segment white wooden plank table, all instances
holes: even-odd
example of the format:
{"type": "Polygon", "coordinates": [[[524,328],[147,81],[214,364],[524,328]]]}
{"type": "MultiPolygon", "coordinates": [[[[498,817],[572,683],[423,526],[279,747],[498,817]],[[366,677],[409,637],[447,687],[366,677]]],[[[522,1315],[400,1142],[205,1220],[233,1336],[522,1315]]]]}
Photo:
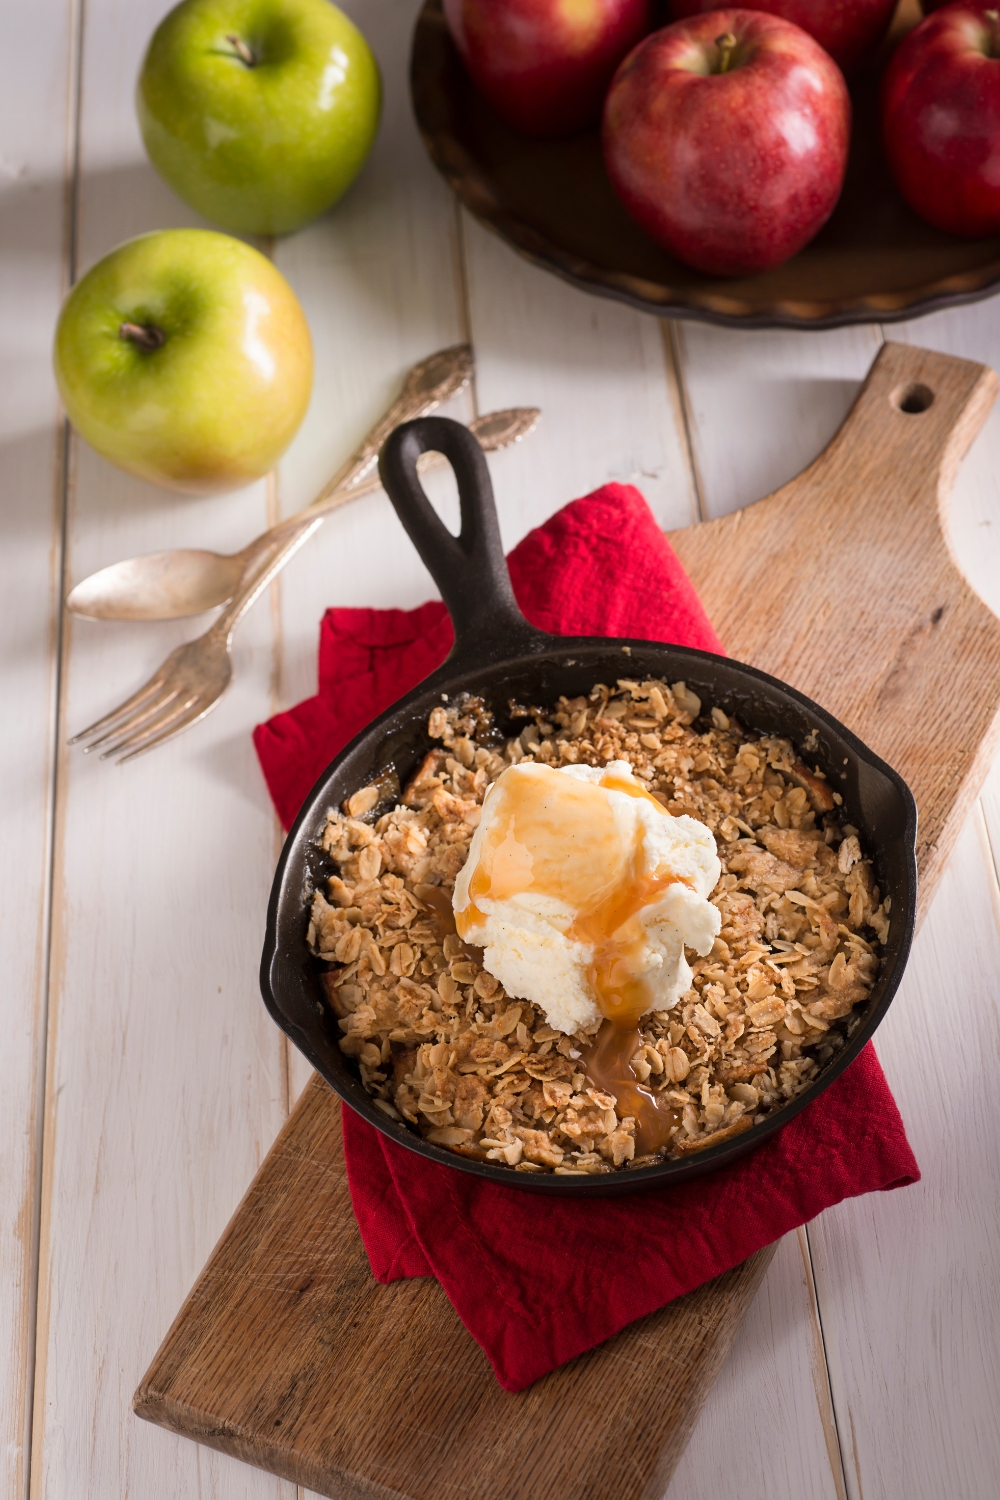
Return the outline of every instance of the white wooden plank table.
{"type": "MultiPolygon", "coordinates": [[[[0,1090],[0,1474],[10,1500],[295,1500],[294,1487],[133,1419],[130,1394],[308,1074],[260,1006],[256,978],[263,909],[280,837],[248,739],[253,723],[314,689],[317,622],[328,603],[415,606],[432,586],[381,495],[340,512],[300,554],[237,636],[237,686],[203,726],[128,768],[103,766],[64,749],[65,736],[114,704],[195,628],[190,621],[142,628],[63,620],[58,604],[66,582],[129,553],[185,543],[235,549],[270,518],[304,504],[373,419],[412,360],[464,337],[475,343],[478,378],[454,411],[538,403],[544,424],[521,448],[491,461],[508,546],[566,501],[612,477],[638,483],[665,527],[743,506],[801,468],[835,430],[884,334],[877,326],[811,335],[674,326],[581,294],[530,267],[460,212],[426,160],[411,120],[404,75],[416,0],[353,0],[345,6],[371,38],[385,75],[386,113],[373,160],[342,206],[273,251],[303,301],[317,344],[317,382],[311,410],[277,477],[227,498],[180,500],[122,475],[64,432],[48,361],[58,301],[73,278],[123,238],[147,229],[198,222],[146,166],[131,108],[138,61],[166,0],[0,0],[0,515],[0,705],[3,1086],[0,1090]]],[[[1000,1055],[1000,769],[970,817],[877,1044],[925,1175],[919,1187],[841,1205],[783,1243],[671,1486],[669,1500],[872,1500],[987,1499],[1000,1491],[1000,1160],[994,1090],[1000,1055]]],[[[1000,412],[995,411],[962,469],[953,506],[954,547],[974,586],[1000,612],[1000,412]]],[[[1000,301],[894,327],[891,335],[1000,366],[1000,301]]]]}

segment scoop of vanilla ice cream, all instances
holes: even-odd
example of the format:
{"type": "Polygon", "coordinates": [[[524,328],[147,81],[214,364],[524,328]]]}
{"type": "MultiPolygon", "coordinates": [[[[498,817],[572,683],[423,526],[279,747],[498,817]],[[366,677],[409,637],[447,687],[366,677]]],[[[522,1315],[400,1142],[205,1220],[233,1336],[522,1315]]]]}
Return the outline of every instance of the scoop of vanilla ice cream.
{"type": "Polygon", "coordinates": [[[510,996],[536,1002],[553,1028],[568,1033],[594,1025],[603,1014],[598,976],[604,938],[612,939],[618,916],[628,916],[628,976],[639,983],[643,1012],[671,1008],[690,986],[693,977],[684,953],[685,946],[707,955],[720,928],[720,913],[707,899],[722,873],[709,827],[689,816],[671,817],[646,791],[625,761],[599,768],[577,765],[555,768],[529,762],[511,767],[489,788],[467,861],[456,881],[453,904],[459,931],[468,942],[484,948],[484,967],[500,981],[510,996]]]}

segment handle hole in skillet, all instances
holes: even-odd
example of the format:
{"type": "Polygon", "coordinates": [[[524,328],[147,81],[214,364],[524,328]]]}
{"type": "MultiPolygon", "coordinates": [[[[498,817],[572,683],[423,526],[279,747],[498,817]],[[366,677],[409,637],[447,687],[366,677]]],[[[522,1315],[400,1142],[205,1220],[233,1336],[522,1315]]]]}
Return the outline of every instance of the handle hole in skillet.
{"type": "Polygon", "coordinates": [[[934,401],[934,392],[927,386],[921,383],[910,383],[897,387],[890,395],[891,404],[901,412],[908,415],[918,415],[928,410],[934,401]]]}
{"type": "Polygon", "coordinates": [[[418,461],[418,473],[422,487],[439,518],[453,536],[457,537],[461,529],[460,501],[454,470],[436,451],[432,450],[418,461]]]}

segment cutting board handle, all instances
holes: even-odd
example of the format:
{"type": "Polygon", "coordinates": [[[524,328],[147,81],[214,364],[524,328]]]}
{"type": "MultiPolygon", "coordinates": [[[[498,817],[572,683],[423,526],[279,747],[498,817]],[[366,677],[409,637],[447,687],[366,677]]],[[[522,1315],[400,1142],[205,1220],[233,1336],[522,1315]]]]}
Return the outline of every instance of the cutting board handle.
{"type": "Polygon", "coordinates": [[[957,469],[997,396],[998,376],[987,366],[921,348],[890,342],[883,345],[846,419],[828,447],[794,484],[799,485],[821,477],[828,484],[830,471],[849,463],[856,484],[858,467],[864,471],[864,482],[872,486],[880,475],[897,479],[903,469],[912,473],[915,456],[919,456],[927,493],[935,493],[946,521],[946,508],[957,469]]]}
{"type": "Polygon", "coordinates": [[[882,347],[842,427],[814,463],[772,495],[730,515],[670,535],[726,650],[803,690],[839,718],[906,779],[918,803],[922,911],[1000,741],[1000,622],[965,580],[950,540],[948,508],[958,465],[987,416],[1000,382],[988,366],[907,345],[889,343],[882,347]]]}

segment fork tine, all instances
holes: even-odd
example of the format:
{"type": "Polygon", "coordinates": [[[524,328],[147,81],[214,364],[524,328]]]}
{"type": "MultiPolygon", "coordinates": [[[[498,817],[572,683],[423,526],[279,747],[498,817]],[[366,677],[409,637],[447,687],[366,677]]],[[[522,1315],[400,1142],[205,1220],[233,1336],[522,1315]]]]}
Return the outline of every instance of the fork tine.
{"type": "Polygon", "coordinates": [[[88,754],[119,734],[129,734],[147,721],[160,715],[176,698],[179,690],[175,688],[165,693],[163,683],[158,693],[138,706],[140,711],[120,720],[109,728],[102,735],[83,747],[83,753],[88,754]]]}
{"type": "Polygon", "coordinates": [[[161,668],[135,693],[116,708],[90,726],[68,740],[70,746],[77,744],[124,718],[133,708],[141,705],[161,686],[163,677],[161,668]]]}
{"type": "Polygon", "coordinates": [[[118,738],[102,752],[100,759],[104,760],[117,756],[144,741],[148,737],[156,734],[166,725],[183,715],[193,703],[197,701],[198,695],[194,693],[182,698],[176,690],[168,700],[159,705],[156,714],[144,716],[142,720],[123,726],[122,738],[118,738]]]}
{"type": "Polygon", "coordinates": [[[134,759],[179,734],[206,716],[219,700],[205,703],[203,697],[199,697],[189,701],[187,710],[181,717],[170,720],[154,737],[145,739],[139,743],[127,754],[121,756],[118,763],[123,764],[134,759]]]}

